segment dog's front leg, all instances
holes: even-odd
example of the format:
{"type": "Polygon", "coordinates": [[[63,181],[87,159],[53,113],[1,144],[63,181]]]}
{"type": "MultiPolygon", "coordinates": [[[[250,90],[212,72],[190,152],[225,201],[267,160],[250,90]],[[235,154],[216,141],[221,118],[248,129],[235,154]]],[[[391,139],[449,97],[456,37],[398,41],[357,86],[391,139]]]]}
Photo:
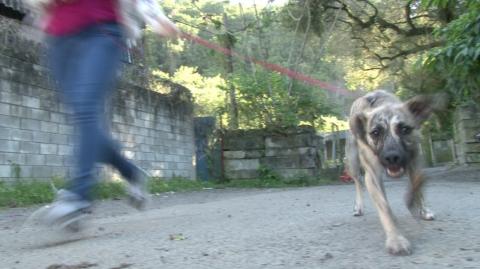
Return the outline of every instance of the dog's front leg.
{"type": "Polygon", "coordinates": [[[421,172],[415,169],[411,168],[408,172],[410,181],[409,188],[406,195],[406,201],[407,207],[411,213],[414,217],[423,219],[424,220],[434,220],[434,213],[425,206],[423,194],[424,176],[421,172]]]}
{"type": "Polygon", "coordinates": [[[383,185],[382,177],[380,173],[372,173],[372,171],[367,171],[365,177],[365,181],[367,189],[378,211],[379,217],[386,235],[386,247],[389,253],[396,255],[409,255],[411,252],[411,246],[409,242],[398,230],[390,207],[387,201],[383,185]]]}

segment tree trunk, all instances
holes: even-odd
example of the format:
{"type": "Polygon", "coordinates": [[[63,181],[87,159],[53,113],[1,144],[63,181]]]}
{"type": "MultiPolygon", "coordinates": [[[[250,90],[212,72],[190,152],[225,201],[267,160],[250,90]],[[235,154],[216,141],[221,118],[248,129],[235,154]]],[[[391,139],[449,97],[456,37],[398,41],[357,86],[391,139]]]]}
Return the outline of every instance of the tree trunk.
{"type": "MultiPolygon", "coordinates": [[[[235,88],[232,82],[232,78],[234,70],[233,62],[233,58],[232,54],[227,54],[225,57],[225,62],[226,76],[228,85],[229,97],[229,115],[230,113],[229,128],[232,129],[238,129],[238,107],[236,97],[236,93],[235,88]]],[[[225,36],[224,41],[225,43],[224,45],[230,52],[233,48],[233,41],[230,36],[230,32],[229,34],[227,16],[225,12],[223,15],[223,21],[225,29],[225,36]]]]}

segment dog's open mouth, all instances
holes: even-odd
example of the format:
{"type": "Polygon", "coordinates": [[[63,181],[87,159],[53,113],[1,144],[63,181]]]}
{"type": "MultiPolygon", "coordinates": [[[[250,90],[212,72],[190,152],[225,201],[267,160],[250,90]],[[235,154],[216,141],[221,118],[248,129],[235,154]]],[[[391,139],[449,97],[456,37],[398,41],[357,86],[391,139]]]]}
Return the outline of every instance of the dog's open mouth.
{"type": "Polygon", "coordinates": [[[396,165],[391,165],[393,166],[388,166],[386,170],[388,175],[391,177],[396,178],[401,177],[404,173],[404,168],[400,166],[396,165]]]}

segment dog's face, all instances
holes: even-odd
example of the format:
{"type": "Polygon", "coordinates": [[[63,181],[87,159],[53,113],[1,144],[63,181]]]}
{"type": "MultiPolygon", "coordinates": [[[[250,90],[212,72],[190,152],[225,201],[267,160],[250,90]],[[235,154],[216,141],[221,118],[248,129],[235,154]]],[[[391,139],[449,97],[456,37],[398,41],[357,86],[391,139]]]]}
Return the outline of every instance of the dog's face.
{"type": "Polygon", "coordinates": [[[386,171],[389,176],[396,178],[402,176],[409,166],[411,162],[415,161],[418,150],[417,147],[420,137],[419,132],[419,128],[422,122],[426,120],[432,111],[431,100],[425,97],[416,97],[404,103],[393,104],[387,103],[377,107],[373,110],[355,115],[354,120],[354,127],[352,131],[357,138],[363,141],[377,158],[386,171]]]}

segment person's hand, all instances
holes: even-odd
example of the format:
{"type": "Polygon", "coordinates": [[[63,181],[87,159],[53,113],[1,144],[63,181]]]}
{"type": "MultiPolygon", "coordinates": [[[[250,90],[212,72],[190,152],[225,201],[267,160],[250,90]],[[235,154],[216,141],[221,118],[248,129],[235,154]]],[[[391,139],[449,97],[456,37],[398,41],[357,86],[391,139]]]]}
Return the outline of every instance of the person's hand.
{"type": "Polygon", "coordinates": [[[161,36],[175,38],[180,35],[180,31],[176,25],[166,16],[161,8],[155,0],[142,0],[137,2],[136,7],[139,15],[142,17],[146,24],[151,25],[153,32],[161,36]]]}
{"type": "Polygon", "coordinates": [[[24,4],[29,8],[33,10],[43,10],[54,4],[55,1],[53,0],[24,0],[24,4]]]}
{"type": "Polygon", "coordinates": [[[56,4],[68,4],[77,0],[24,0],[24,4],[31,9],[46,10],[56,4]]]}
{"type": "Polygon", "coordinates": [[[172,38],[176,38],[180,35],[180,31],[178,27],[170,20],[167,17],[163,16],[162,17],[158,19],[158,23],[156,25],[152,25],[153,31],[161,36],[166,37],[172,38]]]}

